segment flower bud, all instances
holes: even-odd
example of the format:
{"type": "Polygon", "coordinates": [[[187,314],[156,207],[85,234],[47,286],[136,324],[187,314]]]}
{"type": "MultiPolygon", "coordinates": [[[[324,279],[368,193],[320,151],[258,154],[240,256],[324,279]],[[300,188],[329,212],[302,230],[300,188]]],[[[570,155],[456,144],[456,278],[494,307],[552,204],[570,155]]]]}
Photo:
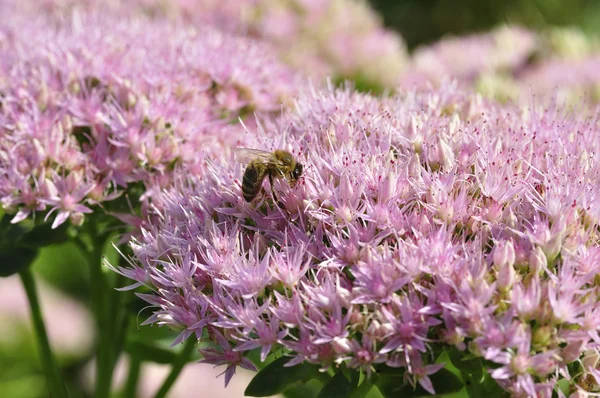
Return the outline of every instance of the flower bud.
{"type": "Polygon", "coordinates": [[[396,174],[392,172],[386,176],[381,183],[379,192],[379,196],[378,201],[382,203],[389,201],[394,196],[396,192],[397,179],[396,174]]]}
{"type": "Polygon", "coordinates": [[[453,203],[449,200],[448,200],[441,203],[438,209],[437,215],[439,216],[442,221],[448,222],[452,221],[453,215],[454,217],[454,212],[453,203]]]}
{"type": "Polygon", "coordinates": [[[80,226],[83,224],[84,220],[84,214],[79,212],[74,212],[70,214],[70,222],[75,226],[80,226]]]}
{"type": "Polygon", "coordinates": [[[547,260],[550,262],[557,258],[562,249],[563,238],[562,234],[555,234],[541,246],[543,251],[546,256],[547,260]]]}
{"type": "Polygon", "coordinates": [[[485,208],[485,217],[488,221],[492,222],[496,222],[497,221],[501,218],[503,211],[502,206],[503,205],[493,200],[488,203],[486,210],[485,208]]]}
{"type": "Polygon", "coordinates": [[[514,266],[515,260],[515,250],[512,241],[506,241],[504,242],[499,242],[495,247],[493,255],[493,259],[494,265],[500,269],[504,267],[505,265],[514,266]]]}
{"type": "Polygon", "coordinates": [[[540,247],[536,247],[535,249],[530,252],[529,259],[530,269],[532,273],[537,274],[541,274],[547,266],[547,260],[546,256],[543,251],[540,247]]]}
{"type": "Polygon", "coordinates": [[[444,169],[445,170],[450,170],[454,167],[455,159],[454,153],[451,147],[441,138],[439,139],[438,148],[439,153],[438,160],[439,162],[444,169]]]}
{"type": "Polygon", "coordinates": [[[550,326],[543,326],[536,329],[533,333],[532,337],[532,341],[533,345],[537,348],[542,348],[546,347],[551,343],[554,332],[554,328],[550,326]]]}
{"type": "Polygon", "coordinates": [[[352,352],[352,347],[349,340],[346,338],[335,337],[332,342],[332,346],[334,351],[339,355],[344,355],[349,353],[352,352]]]}
{"type": "Polygon", "coordinates": [[[420,162],[420,157],[419,155],[415,153],[410,159],[408,165],[408,175],[412,178],[416,179],[417,180],[421,180],[422,176],[421,174],[422,172],[422,168],[420,162]]]}
{"type": "Polygon", "coordinates": [[[498,285],[498,289],[503,292],[508,292],[514,283],[517,277],[517,274],[514,267],[506,262],[505,265],[499,269],[496,275],[496,281],[498,285]]]}

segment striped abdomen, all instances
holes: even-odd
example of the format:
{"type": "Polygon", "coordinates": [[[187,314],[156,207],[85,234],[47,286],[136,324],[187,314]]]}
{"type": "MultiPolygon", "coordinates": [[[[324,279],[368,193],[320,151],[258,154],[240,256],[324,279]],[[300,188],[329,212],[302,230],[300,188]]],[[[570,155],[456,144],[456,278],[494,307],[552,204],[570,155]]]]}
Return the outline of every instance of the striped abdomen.
{"type": "Polygon", "coordinates": [[[249,164],[245,170],[243,177],[242,187],[242,191],[244,199],[248,202],[252,201],[257,195],[261,191],[262,183],[266,175],[267,168],[264,164],[258,161],[254,161],[249,164]]]}

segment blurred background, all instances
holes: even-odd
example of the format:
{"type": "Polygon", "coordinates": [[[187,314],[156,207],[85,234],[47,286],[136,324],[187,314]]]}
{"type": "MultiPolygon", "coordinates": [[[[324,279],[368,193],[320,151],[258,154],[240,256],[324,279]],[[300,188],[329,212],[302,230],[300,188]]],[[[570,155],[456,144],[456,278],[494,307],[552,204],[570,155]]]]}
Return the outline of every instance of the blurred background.
{"type": "Polygon", "coordinates": [[[371,4],[382,17],[385,24],[400,33],[411,50],[420,45],[430,43],[450,34],[454,35],[485,31],[502,23],[521,25],[539,30],[555,26],[577,26],[588,34],[597,34],[600,30],[600,1],[596,0],[438,0],[370,0],[371,4]]]}
{"type": "MultiPolygon", "coordinates": [[[[487,31],[503,23],[520,25],[536,30],[559,26],[578,28],[587,35],[596,35],[600,29],[600,0],[370,0],[371,5],[381,15],[386,26],[399,32],[404,39],[410,51],[421,45],[427,45],[448,35],[457,35],[487,31]]],[[[43,249],[32,268],[38,277],[43,309],[51,340],[68,379],[73,398],[89,396],[93,363],[94,328],[86,304],[89,300],[89,277],[84,258],[72,243],[43,249]]],[[[27,303],[18,278],[14,276],[10,278],[0,278],[0,374],[0,397],[46,397],[44,381],[30,328],[27,303]]],[[[170,396],[177,397],[211,396],[216,397],[241,397],[251,375],[247,373],[235,377],[227,390],[223,390],[223,378],[215,378],[224,369],[215,369],[210,365],[193,364],[188,367],[170,396]]],[[[129,356],[134,355],[144,341],[150,340],[167,348],[176,334],[148,326],[136,327],[151,314],[143,311],[143,302],[131,300],[130,325],[137,334],[140,344],[126,347],[129,356]]],[[[155,364],[142,366],[140,395],[144,397],[155,391],[168,369],[155,364]]],[[[116,379],[123,379],[131,369],[125,356],[116,379]]]]}

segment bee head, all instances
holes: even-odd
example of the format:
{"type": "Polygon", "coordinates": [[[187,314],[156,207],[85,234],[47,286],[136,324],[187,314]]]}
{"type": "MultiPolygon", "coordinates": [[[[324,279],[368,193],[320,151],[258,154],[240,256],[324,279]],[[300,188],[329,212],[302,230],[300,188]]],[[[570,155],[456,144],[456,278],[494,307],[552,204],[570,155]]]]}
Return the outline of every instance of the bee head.
{"type": "Polygon", "coordinates": [[[302,174],[303,172],[303,165],[300,163],[296,163],[294,170],[291,172],[291,176],[294,181],[298,180],[302,174]]]}

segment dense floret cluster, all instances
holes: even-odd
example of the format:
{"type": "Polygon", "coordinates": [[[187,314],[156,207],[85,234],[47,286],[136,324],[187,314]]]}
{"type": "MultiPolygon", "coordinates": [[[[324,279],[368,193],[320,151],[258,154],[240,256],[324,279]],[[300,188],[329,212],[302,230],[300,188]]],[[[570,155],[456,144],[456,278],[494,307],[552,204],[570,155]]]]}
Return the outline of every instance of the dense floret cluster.
{"type": "Polygon", "coordinates": [[[597,72],[600,58],[600,46],[597,38],[585,36],[581,31],[574,28],[551,28],[539,33],[516,27],[502,26],[486,33],[445,38],[434,44],[419,48],[414,52],[407,71],[401,80],[404,87],[438,85],[450,79],[456,79],[468,89],[474,89],[488,97],[503,101],[517,101],[529,105],[532,95],[537,97],[539,102],[554,97],[557,103],[562,104],[576,105],[597,103],[600,97],[600,78],[597,72]]]}
{"type": "Polygon", "coordinates": [[[280,63],[269,47],[253,40],[226,34],[209,27],[199,28],[137,16],[124,16],[75,10],[71,13],[52,17],[18,12],[10,4],[2,6],[3,20],[0,30],[0,202],[4,210],[15,214],[14,224],[34,213],[55,214],[54,228],[69,219],[78,226],[94,206],[115,198],[135,183],[168,183],[170,173],[181,164],[192,174],[207,154],[224,146],[234,145],[244,130],[238,122],[241,118],[251,125],[277,117],[284,105],[290,103],[298,84],[297,75],[280,63]]]}
{"type": "Polygon", "coordinates": [[[424,84],[430,82],[439,83],[445,79],[452,78],[470,84],[474,84],[484,76],[518,69],[524,66],[536,48],[536,35],[532,32],[522,28],[505,26],[501,26],[487,33],[445,38],[431,45],[418,48],[412,56],[409,72],[404,78],[403,85],[424,84]]]}
{"type": "Polygon", "coordinates": [[[600,390],[598,332],[600,324],[598,275],[600,262],[600,172],[597,116],[572,115],[552,106],[543,111],[493,104],[446,84],[438,89],[403,92],[392,98],[377,98],[347,90],[312,91],[304,94],[275,131],[256,129],[241,144],[266,150],[288,148],[305,166],[305,174],[294,187],[277,179],[274,188],[280,201],[274,203],[266,182],[264,193],[253,203],[245,203],[241,193],[242,166],[227,151],[207,163],[201,177],[181,176],[175,187],[154,196],[154,221],[131,246],[135,255],[130,267],[118,271],[155,291],[141,296],[157,309],[148,321],[181,330],[177,343],[192,335],[216,344],[202,351],[206,362],[228,365],[226,381],[231,378],[237,365],[252,368],[244,354],[259,347],[262,360],[282,346],[291,365],[308,361],[325,369],[342,364],[369,374],[382,364],[405,369],[405,381],[435,392],[430,376],[445,365],[434,362],[436,353],[451,348],[483,360],[492,378],[515,397],[551,397],[559,381],[566,381],[568,392],[600,390]]]}
{"type": "Polygon", "coordinates": [[[210,25],[220,30],[261,40],[271,45],[281,60],[318,80],[329,77],[335,80],[354,79],[366,90],[381,90],[394,88],[400,82],[402,74],[408,62],[408,54],[401,36],[383,27],[381,19],[365,0],[240,0],[232,1],[198,0],[193,1],[185,0],[88,0],[84,2],[77,0],[47,0],[43,2],[27,0],[17,6],[28,10],[41,8],[59,15],[67,10],[84,7],[105,13],[128,14],[138,15],[142,13],[154,18],[175,20],[199,27],[210,25]]]}

